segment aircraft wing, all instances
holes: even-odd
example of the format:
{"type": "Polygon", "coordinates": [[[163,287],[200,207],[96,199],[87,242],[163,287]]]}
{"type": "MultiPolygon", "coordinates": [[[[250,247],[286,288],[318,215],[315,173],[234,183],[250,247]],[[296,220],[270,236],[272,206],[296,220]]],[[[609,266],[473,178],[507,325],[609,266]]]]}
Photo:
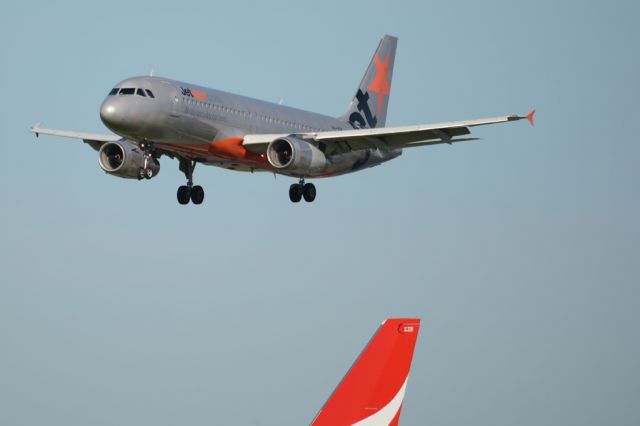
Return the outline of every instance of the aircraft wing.
{"type": "Polygon", "coordinates": [[[113,142],[123,139],[119,136],[115,135],[105,135],[89,133],[61,130],[44,128],[40,127],[40,123],[39,123],[31,127],[31,132],[36,134],[37,138],[40,134],[44,134],[77,139],[81,139],[86,143],[96,150],[99,150],[102,144],[106,142],[113,142]]]}
{"type": "MultiPolygon", "coordinates": [[[[433,124],[396,127],[331,131],[304,133],[292,136],[312,142],[325,144],[326,152],[330,154],[356,150],[376,148],[387,150],[446,143],[448,144],[479,139],[474,137],[467,137],[470,133],[470,127],[502,123],[528,119],[532,125],[535,110],[525,116],[511,115],[491,118],[433,124]]],[[[258,153],[264,153],[269,143],[278,137],[291,136],[283,134],[255,134],[244,136],[243,145],[249,150],[258,153]]]]}

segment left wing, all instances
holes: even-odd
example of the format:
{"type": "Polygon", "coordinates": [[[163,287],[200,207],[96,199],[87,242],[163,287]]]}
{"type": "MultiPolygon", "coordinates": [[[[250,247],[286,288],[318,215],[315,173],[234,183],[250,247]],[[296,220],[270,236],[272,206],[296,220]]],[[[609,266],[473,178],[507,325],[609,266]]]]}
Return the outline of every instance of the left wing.
{"type": "Polygon", "coordinates": [[[52,129],[44,128],[40,127],[40,122],[31,127],[31,132],[35,133],[38,138],[40,134],[44,134],[70,138],[81,139],[86,143],[96,150],[99,150],[102,144],[106,142],[113,142],[123,139],[119,136],[115,135],[104,135],[71,131],[52,129]]]}
{"type": "MultiPolygon", "coordinates": [[[[472,137],[463,137],[470,134],[470,127],[502,123],[527,119],[533,125],[534,111],[525,116],[511,115],[492,118],[423,125],[366,129],[345,130],[305,133],[296,136],[309,142],[324,143],[328,153],[344,152],[349,151],[376,148],[387,150],[446,143],[448,144],[479,139],[472,137]]],[[[289,135],[277,134],[255,134],[244,136],[243,145],[249,150],[258,153],[265,152],[268,144],[276,138],[289,135]]]]}

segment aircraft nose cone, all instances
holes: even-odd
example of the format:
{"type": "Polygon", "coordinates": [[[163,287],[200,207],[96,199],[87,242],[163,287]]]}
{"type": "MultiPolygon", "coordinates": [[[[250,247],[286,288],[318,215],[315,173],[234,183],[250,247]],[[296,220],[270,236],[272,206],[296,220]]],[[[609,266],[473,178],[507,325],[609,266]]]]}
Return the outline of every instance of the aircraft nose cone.
{"type": "Polygon", "coordinates": [[[105,101],[100,108],[100,119],[106,124],[113,119],[114,115],[115,117],[116,108],[113,104],[107,101],[105,101]]]}
{"type": "Polygon", "coordinates": [[[153,132],[157,129],[156,122],[159,115],[156,111],[152,109],[153,104],[141,96],[125,95],[111,95],[104,100],[100,108],[100,117],[105,126],[115,133],[123,137],[132,138],[153,138],[157,134],[153,132]]]}
{"type": "Polygon", "coordinates": [[[112,99],[106,99],[102,104],[100,110],[100,117],[104,124],[111,129],[120,127],[122,124],[122,114],[120,110],[116,104],[112,99]]]}

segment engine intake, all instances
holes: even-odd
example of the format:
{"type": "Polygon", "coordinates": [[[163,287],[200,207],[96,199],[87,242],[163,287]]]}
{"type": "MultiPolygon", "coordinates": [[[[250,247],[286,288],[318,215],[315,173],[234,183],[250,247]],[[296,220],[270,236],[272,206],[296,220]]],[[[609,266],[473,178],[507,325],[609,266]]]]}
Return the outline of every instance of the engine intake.
{"type": "MultiPolygon", "coordinates": [[[[137,145],[126,140],[104,143],[98,153],[100,166],[105,172],[122,178],[139,179],[139,171],[144,165],[144,154],[137,145]]],[[[153,170],[153,176],[158,175],[160,168],[160,164],[156,159],[152,159],[152,161],[147,163],[147,167],[153,170]]]]}
{"type": "Polygon", "coordinates": [[[289,171],[292,175],[301,176],[313,176],[323,173],[327,168],[329,163],[325,154],[314,145],[303,140],[292,137],[277,138],[269,144],[267,148],[267,157],[270,164],[275,168],[289,171]]]}

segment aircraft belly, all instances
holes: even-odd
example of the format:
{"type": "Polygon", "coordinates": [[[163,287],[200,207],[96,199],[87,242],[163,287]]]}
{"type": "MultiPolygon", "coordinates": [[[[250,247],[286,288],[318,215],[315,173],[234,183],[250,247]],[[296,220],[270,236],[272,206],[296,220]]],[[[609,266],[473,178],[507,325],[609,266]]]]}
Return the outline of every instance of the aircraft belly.
{"type": "Polygon", "coordinates": [[[320,178],[336,176],[350,173],[376,166],[399,156],[403,152],[400,150],[396,150],[388,152],[383,152],[376,149],[360,150],[329,156],[327,167],[321,172],[315,173],[303,173],[283,169],[277,170],[272,170],[277,173],[293,177],[302,178],[320,178]]]}
{"type": "Polygon", "coordinates": [[[335,155],[330,157],[330,164],[326,171],[317,177],[326,177],[340,175],[355,172],[366,168],[373,167],[401,155],[401,150],[387,152],[383,152],[376,149],[370,149],[368,150],[361,150],[335,155]]]}

